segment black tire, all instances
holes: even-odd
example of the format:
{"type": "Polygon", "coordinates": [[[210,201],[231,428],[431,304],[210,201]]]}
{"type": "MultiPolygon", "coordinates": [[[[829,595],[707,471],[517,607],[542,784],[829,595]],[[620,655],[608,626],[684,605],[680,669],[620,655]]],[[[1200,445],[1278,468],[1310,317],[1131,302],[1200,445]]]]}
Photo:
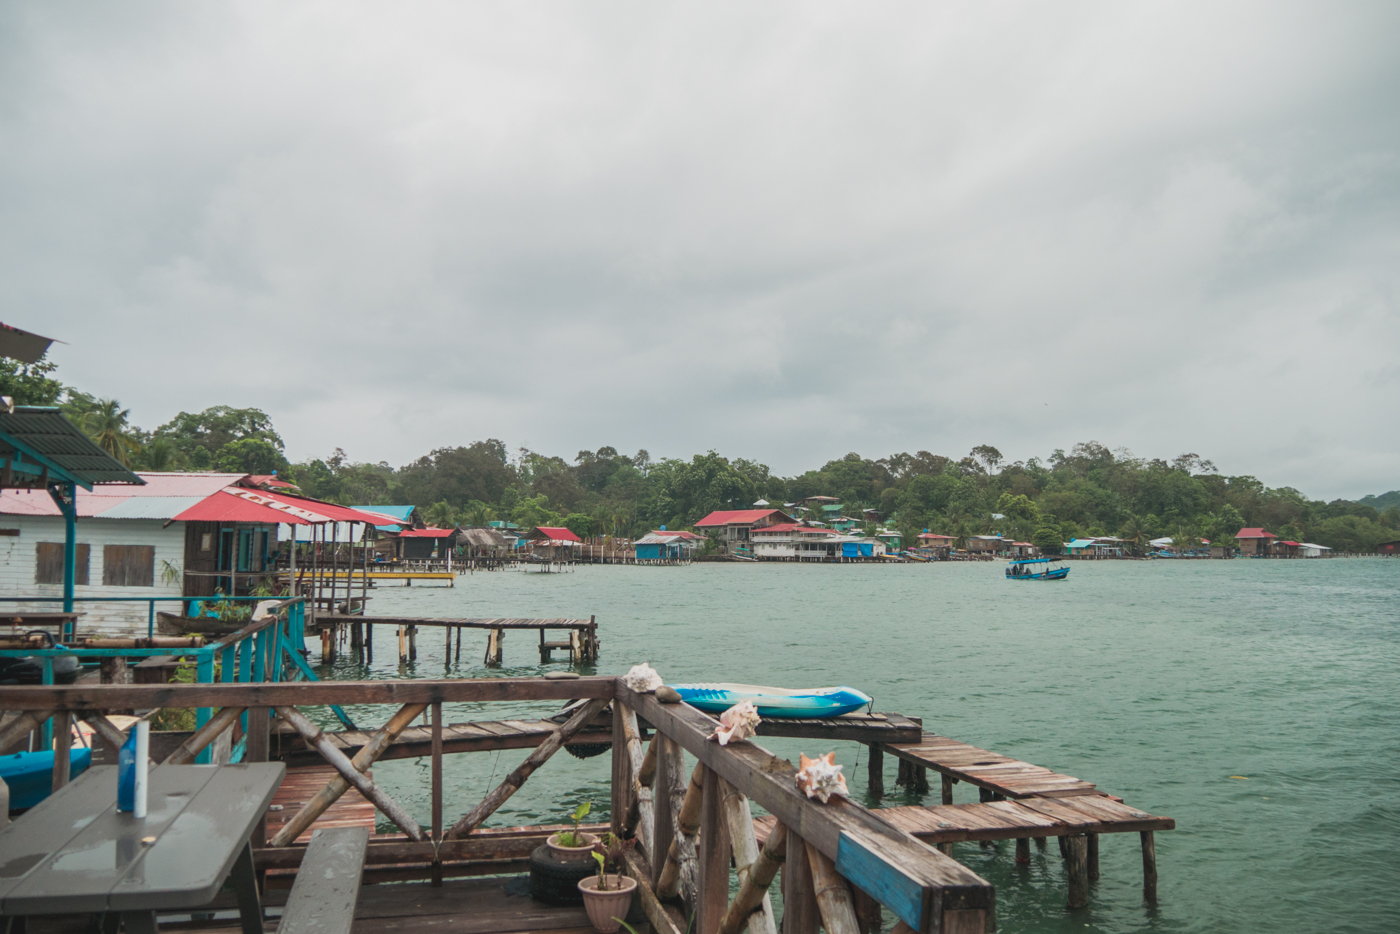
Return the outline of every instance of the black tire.
{"type": "Polygon", "coordinates": [[[532,897],[539,901],[553,905],[582,905],[583,898],[577,887],[577,882],[596,874],[596,864],[590,855],[586,861],[562,859],[544,844],[532,851],[530,858],[530,889],[532,897]]]}

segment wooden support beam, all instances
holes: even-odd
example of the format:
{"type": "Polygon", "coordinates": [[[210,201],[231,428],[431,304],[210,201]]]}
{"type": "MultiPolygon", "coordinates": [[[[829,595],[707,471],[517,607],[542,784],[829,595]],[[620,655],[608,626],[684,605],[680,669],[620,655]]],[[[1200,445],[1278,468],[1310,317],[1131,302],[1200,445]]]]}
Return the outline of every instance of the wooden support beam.
{"type": "Polygon", "coordinates": [[[71,713],[63,710],[54,716],[53,728],[54,756],[52,770],[52,791],[56,792],[68,783],[70,775],[72,738],[71,713]]]}
{"type": "MultiPolygon", "coordinates": [[[[741,893],[761,856],[754,832],[752,814],[748,798],[726,781],[718,778],[722,809],[741,893]]],[[[749,934],[777,934],[773,911],[767,889],[772,877],[771,872],[763,885],[759,908],[747,916],[749,934]]],[[[737,934],[734,930],[726,932],[723,920],[719,927],[720,934],[737,934]]],[[[779,864],[773,862],[771,871],[775,873],[779,864]]],[[[774,833],[782,829],[779,824],[774,833]]],[[[726,911],[725,920],[730,917],[726,911]]]]}
{"type": "Polygon", "coordinates": [[[1155,904],[1157,900],[1157,891],[1158,877],[1155,850],[1154,834],[1150,831],[1140,832],[1143,867],[1143,898],[1149,904],[1155,904]]]}
{"type": "Polygon", "coordinates": [[[31,732],[40,727],[49,716],[48,711],[26,710],[0,730],[0,750],[4,750],[17,743],[31,732]]]}
{"type": "Polygon", "coordinates": [[[1087,833],[1087,864],[1088,880],[1093,881],[1100,879],[1099,860],[1099,833],[1087,833]]]}
{"type": "Polygon", "coordinates": [[[824,926],[828,934],[860,934],[849,885],[837,872],[833,861],[810,844],[806,844],[805,849],[813,880],[814,893],[824,926]]]}
{"type": "Polygon", "coordinates": [[[1030,839],[1026,837],[1021,837],[1016,839],[1015,862],[1021,864],[1028,864],[1030,861],[1030,839]]]}
{"type": "Polygon", "coordinates": [[[789,828],[787,846],[790,856],[783,865],[782,889],[784,908],[782,923],[782,934],[816,934],[820,924],[820,911],[816,901],[813,877],[809,861],[806,857],[806,842],[789,828]]]}
{"type": "Polygon", "coordinates": [[[96,735],[108,745],[114,752],[118,752],[128,739],[128,734],[117,727],[106,717],[94,711],[81,711],[78,718],[92,726],[96,735]]]}
{"type": "Polygon", "coordinates": [[[883,775],[884,761],[883,747],[878,743],[869,743],[868,748],[868,791],[871,796],[878,799],[884,796],[884,779],[883,775]]]}
{"type": "Polygon", "coordinates": [[[650,869],[634,849],[624,854],[626,871],[637,883],[636,893],[655,934],[689,934],[689,927],[684,917],[675,907],[663,903],[658,899],[652,886],[650,869]]]}
{"type": "Polygon", "coordinates": [[[1087,840],[1084,834],[1075,834],[1063,838],[1067,846],[1068,896],[1067,907],[1071,909],[1085,908],[1088,903],[1088,893],[1087,840]]]}
{"type": "Polygon", "coordinates": [[[857,887],[852,886],[852,893],[856,917],[860,930],[860,934],[880,934],[883,927],[883,919],[881,906],[879,902],[867,893],[857,887]]]}
{"type": "Polygon", "coordinates": [[[941,798],[942,804],[947,805],[953,804],[953,788],[954,780],[944,774],[941,783],[941,798]]]}
{"type": "MultiPolygon", "coordinates": [[[[650,850],[653,840],[655,816],[653,791],[649,781],[644,782],[639,778],[646,761],[642,751],[636,712],[620,703],[615,706],[622,711],[624,733],[630,765],[629,772],[632,777],[632,800],[636,813],[635,836],[647,851],[649,859],[653,855],[650,850]]],[[[652,755],[650,747],[645,755],[652,755]]],[[[653,758],[652,774],[655,771],[653,758]]],[[[634,827],[627,827],[628,832],[634,827]]]]}
{"type": "Polygon", "coordinates": [[[479,804],[461,818],[447,833],[447,838],[455,838],[471,833],[519,789],[533,772],[563,746],[565,742],[606,707],[608,698],[594,698],[580,708],[538,747],[495,789],[479,804]]]}
{"type": "Polygon", "coordinates": [[[672,800],[671,792],[674,785],[679,784],[671,780],[671,772],[683,769],[683,749],[658,731],[653,740],[655,755],[653,779],[655,806],[655,820],[652,838],[647,844],[653,886],[658,883],[675,833],[675,821],[681,802],[672,800]]]}
{"type": "MultiPolygon", "coordinates": [[[[443,806],[443,767],[442,704],[438,702],[431,705],[432,750],[431,755],[431,839],[436,842],[442,840],[443,806]]],[[[441,858],[435,854],[432,866],[432,885],[439,888],[443,883],[441,858]]],[[[449,650],[452,629],[446,628],[449,650]]]]}
{"type": "Polygon", "coordinates": [[[185,765],[193,763],[196,757],[219,736],[239,720],[245,709],[237,707],[225,707],[220,710],[202,727],[186,740],[163,761],[161,765],[185,765]]]}
{"type": "MultiPolygon", "coordinates": [[[[643,759],[637,773],[638,781],[644,786],[652,786],[655,778],[657,755],[657,744],[661,734],[654,732],[648,745],[643,759]]],[[[633,716],[635,722],[635,710],[633,716]]]]}
{"type": "Polygon", "coordinates": [[[278,706],[276,710],[279,716],[301,734],[308,744],[318,749],[329,764],[367,799],[404,831],[414,841],[423,841],[425,837],[420,826],[399,804],[377,787],[362,773],[358,771],[339,749],[335,747],[319,728],[293,707],[278,706]]]}
{"type": "Polygon", "coordinates": [[[774,878],[785,863],[787,850],[787,828],[779,822],[770,833],[748,874],[741,877],[740,889],[721,923],[721,934],[736,934],[751,915],[762,907],[772,916],[771,901],[768,891],[774,878]]]}
{"type": "Polygon", "coordinates": [[[723,811],[721,780],[713,770],[697,765],[702,784],[698,863],[699,875],[695,905],[696,934],[719,934],[720,923],[727,910],[730,878],[730,839],[723,811]]]}
{"type": "Polygon", "coordinates": [[[689,849],[693,849],[695,836],[699,830],[703,798],[703,780],[704,770],[702,764],[696,764],[680,805],[676,813],[675,832],[668,847],[666,860],[657,885],[658,895],[663,898],[673,897],[679,891],[681,866],[689,843],[689,849]]]}
{"type": "MultiPolygon", "coordinates": [[[[290,845],[304,832],[351,787],[350,782],[338,774],[333,778],[282,827],[270,845],[276,847],[290,845]]],[[[389,749],[395,739],[428,705],[410,704],[402,707],[356,754],[350,762],[351,767],[358,773],[363,773],[389,749]]]]}

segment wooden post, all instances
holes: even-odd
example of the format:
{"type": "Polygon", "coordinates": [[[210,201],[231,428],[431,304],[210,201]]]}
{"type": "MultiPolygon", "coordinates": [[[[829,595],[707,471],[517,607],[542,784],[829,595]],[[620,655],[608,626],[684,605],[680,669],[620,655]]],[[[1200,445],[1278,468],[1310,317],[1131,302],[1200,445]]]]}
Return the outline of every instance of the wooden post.
{"type": "Polygon", "coordinates": [[[629,771],[631,786],[631,797],[635,806],[637,816],[635,834],[650,859],[654,860],[651,848],[653,843],[655,818],[654,794],[650,783],[655,770],[654,746],[649,746],[646,754],[642,752],[636,713],[625,705],[620,705],[623,711],[623,723],[629,759],[629,771]],[[651,775],[644,781],[642,777],[648,755],[652,755],[651,775]]]}
{"type": "Polygon", "coordinates": [[[947,805],[953,804],[953,781],[949,776],[943,775],[941,784],[942,788],[942,804],[947,805]]]}
{"type": "Polygon", "coordinates": [[[868,786],[869,794],[877,800],[884,796],[883,766],[883,747],[878,743],[869,743],[868,748],[868,786]]]}
{"type": "Polygon", "coordinates": [[[333,653],[331,634],[329,626],[324,626],[320,628],[320,633],[322,664],[328,664],[332,661],[333,653]]]}
{"type": "Polygon", "coordinates": [[[804,846],[812,875],[815,894],[823,924],[828,934],[859,934],[859,927],[855,914],[851,892],[845,880],[837,872],[832,860],[809,843],[804,846]]]}
{"type": "Polygon", "coordinates": [[[1046,848],[1047,844],[1046,838],[1044,836],[1034,837],[1037,848],[1043,850],[1046,848]]]}
{"type": "Polygon", "coordinates": [[[721,779],[712,769],[696,766],[702,773],[702,802],[700,823],[699,881],[695,908],[696,934],[719,934],[719,927],[728,905],[730,857],[729,835],[723,813],[721,779]]]}
{"type": "Polygon", "coordinates": [[[809,860],[805,858],[805,841],[789,828],[787,835],[787,846],[790,857],[783,865],[782,891],[784,906],[784,915],[782,921],[782,934],[816,934],[820,921],[809,860]]]}
{"type": "Polygon", "coordinates": [[[676,816],[676,832],[672,838],[665,864],[657,885],[657,894],[663,898],[673,897],[679,891],[682,862],[685,858],[688,842],[693,848],[693,841],[701,826],[704,795],[703,787],[705,768],[698,762],[693,771],[676,816]]]}
{"type": "Polygon", "coordinates": [[[410,624],[407,628],[408,632],[409,646],[409,658],[415,661],[417,656],[416,649],[416,641],[417,629],[416,625],[410,624]]]}
{"type": "MultiPolygon", "coordinates": [[[[442,705],[440,701],[431,705],[431,834],[434,843],[442,841],[443,805],[443,764],[442,705]]],[[[439,888],[442,884],[442,861],[436,858],[432,862],[432,885],[439,888]]],[[[452,629],[448,628],[449,643],[452,629]]]]}
{"type": "Polygon", "coordinates": [[[100,659],[100,684],[126,684],[131,682],[131,676],[125,657],[109,656],[100,659]]]}
{"type": "Polygon", "coordinates": [[[71,721],[72,714],[66,710],[56,711],[53,717],[53,745],[54,757],[52,771],[52,791],[56,792],[69,782],[72,739],[71,721]]]}
{"type": "Polygon", "coordinates": [[[739,891],[721,923],[721,934],[736,934],[749,919],[761,910],[767,914],[770,924],[773,916],[768,890],[774,878],[785,863],[787,848],[787,828],[779,822],[770,833],[756,860],[746,873],[741,870],[739,891]]]}
{"type": "Polygon", "coordinates": [[[1100,879],[1099,864],[1099,834],[1090,832],[1087,836],[1087,868],[1089,880],[1094,881],[1100,879]]]}
{"type": "Polygon", "coordinates": [[[1028,864],[1030,861],[1030,838],[1022,837],[1016,839],[1015,862],[1022,864],[1028,864]]]}
{"type": "Polygon", "coordinates": [[[916,766],[914,769],[914,790],[916,794],[921,795],[927,794],[930,789],[928,781],[926,766],[916,766]]]}
{"type": "MultiPolygon", "coordinates": [[[[725,825],[734,859],[736,874],[741,893],[760,860],[761,853],[756,842],[750,805],[746,797],[726,781],[719,779],[721,802],[725,825]]],[[[776,934],[776,927],[770,899],[767,894],[767,888],[778,865],[775,861],[763,884],[760,909],[747,916],[749,934],[776,934]]],[[[727,911],[720,925],[720,934],[724,934],[731,913],[727,911]]],[[[702,845],[708,847],[702,837],[702,845]]]]}
{"type": "Polygon", "coordinates": [[[857,923],[861,934],[880,934],[883,925],[882,906],[878,901],[858,887],[851,886],[857,923]]]}
{"type": "Polygon", "coordinates": [[[624,705],[617,701],[612,708],[611,786],[610,831],[616,838],[624,837],[627,816],[631,808],[632,790],[630,778],[630,751],[624,723],[624,705]]]}
{"type": "Polygon", "coordinates": [[[1084,834],[1075,834],[1065,838],[1068,850],[1067,866],[1069,882],[1067,907],[1072,909],[1085,908],[1088,903],[1088,879],[1087,856],[1088,843],[1084,834]]]}
{"type": "Polygon", "coordinates": [[[1158,876],[1156,863],[1154,835],[1152,831],[1144,831],[1140,833],[1143,865],[1143,898],[1149,904],[1156,904],[1158,876]]]}
{"type": "Polygon", "coordinates": [[[399,625],[397,630],[399,663],[402,664],[406,663],[408,659],[405,626],[399,625]]]}
{"type": "MultiPolygon", "coordinates": [[[[672,802],[670,794],[672,784],[670,772],[684,767],[680,747],[658,731],[654,737],[652,748],[656,750],[653,775],[655,817],[653,837],[647,848],[651,867],[653,887],[659,882],[675,832],[675,817],[679,810],[679,802],[672,802]]],[[[644,761],[643,775],[646,769],[644,761]]]]}

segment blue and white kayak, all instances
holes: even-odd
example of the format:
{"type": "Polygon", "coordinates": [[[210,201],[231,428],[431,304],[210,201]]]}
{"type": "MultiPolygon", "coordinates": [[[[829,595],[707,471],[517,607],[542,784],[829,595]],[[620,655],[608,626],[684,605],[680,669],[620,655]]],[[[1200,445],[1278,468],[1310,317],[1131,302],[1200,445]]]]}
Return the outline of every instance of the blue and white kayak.
{"type": "Polygon", "coordinates": [[[669,685],[681,695],[683,701],[701,710],[712,713],[720,713],[743,701],[751,701],[761,717],[780,718],[827,718],[854,712],[872,703],[872,698],[858,690],[845,686],[804,689],[791,689],[732,683],[697,683],[669,685]]]}

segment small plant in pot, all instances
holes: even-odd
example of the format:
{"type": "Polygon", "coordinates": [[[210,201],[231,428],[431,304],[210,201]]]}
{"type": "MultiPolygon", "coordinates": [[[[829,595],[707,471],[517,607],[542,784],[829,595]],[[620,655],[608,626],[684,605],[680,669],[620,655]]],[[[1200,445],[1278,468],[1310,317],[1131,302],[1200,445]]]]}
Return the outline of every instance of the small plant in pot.
{"type": "Polygon", "coordinates": [[[574,825],[573,831],[563,831],[550,836],[546,841],[547,846],[562,859],[575,859],[585,862],[601,839],[597,835],[580,831],[579,826],[582,821],[591,811],[591,802],[583,802],[568,816],[574,825]]]}
{"type": "Polygon", "coordinates": [[[605,852],[594,851],[593,856],[598,866],[597,874],[578,883],[590,921],[599,934],[615,934],[620,928],[631,906],[632,897],[637,885],[635,880],[616,871],[608,872],[610,861],[620,862],[621,855],[634,841],[622,841],[607,833],[602,846],[605,852]]]}

